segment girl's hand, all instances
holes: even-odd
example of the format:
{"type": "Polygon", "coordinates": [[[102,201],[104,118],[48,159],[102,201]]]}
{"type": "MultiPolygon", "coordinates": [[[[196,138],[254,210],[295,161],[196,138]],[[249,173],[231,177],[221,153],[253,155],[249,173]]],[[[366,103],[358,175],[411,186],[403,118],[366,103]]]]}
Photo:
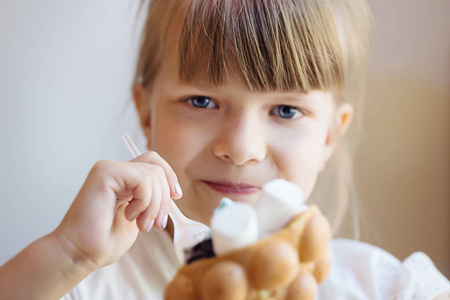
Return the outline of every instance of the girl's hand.
{"type": "Polygon", "coordinates": [[[101,161],[94,165],[81,189],[60,225],[52,234],[67,254],[75,261],[82,261],[93,270],[113,263],[117,260],[130,248],[137,238],[138,231],[148,232],[152,227],[164,228],[167,223],[170,206],[170,198],[178,199],[182,196],[176,175],[168,163],[155,152],[149,152],[135,158],[129,162],[101,161]]]}

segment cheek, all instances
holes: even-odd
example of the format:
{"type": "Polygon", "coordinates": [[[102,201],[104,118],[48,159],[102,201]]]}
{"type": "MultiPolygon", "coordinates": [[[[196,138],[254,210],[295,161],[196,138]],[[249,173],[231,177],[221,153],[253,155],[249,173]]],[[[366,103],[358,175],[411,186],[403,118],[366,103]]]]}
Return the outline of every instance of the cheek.
{"type": "Polygon", "coordinates": [[[280,173],[280,176],[299,185],[305,193],[306,198],[311,194],[322,165],[322,160],[325,142],[325,137],[321,135],[303,136],[299,135],[299,137],[295,139],[286,139],[278,143],[273,147],[274,159],[280,173]]]}
{"type": "Polygon", "coordinates": [[[155,122],[153,123],[151,139],[151,149],[159,153],[171,166],[177,174],[182,175],[189,162],[201,152],[205,143],[205,136],[200,134],[198,128],[194,128],[187,123],[178,118],[173,118],[168,116],[161,115],[155,118],[155,122]]]}

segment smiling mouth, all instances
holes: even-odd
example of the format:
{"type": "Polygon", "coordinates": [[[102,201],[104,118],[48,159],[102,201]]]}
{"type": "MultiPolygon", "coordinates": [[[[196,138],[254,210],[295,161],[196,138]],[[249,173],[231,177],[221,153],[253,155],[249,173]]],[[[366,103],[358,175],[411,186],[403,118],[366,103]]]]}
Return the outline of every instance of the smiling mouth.
{"type": "Polygon", "coordinates": [[[238,196],[245,196],[254,194],[260,191],[262,189],[256,186],[244,184],[236,184],[228,182],[208,181],[201,181],[204,183],[212,189],[222,194],[233,196],[233,195],[238,196]]]}

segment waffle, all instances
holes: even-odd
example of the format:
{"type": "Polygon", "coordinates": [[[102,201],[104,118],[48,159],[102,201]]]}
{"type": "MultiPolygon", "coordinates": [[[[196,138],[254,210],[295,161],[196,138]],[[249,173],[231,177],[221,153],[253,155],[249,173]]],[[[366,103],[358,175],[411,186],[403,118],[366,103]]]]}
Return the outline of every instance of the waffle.
{"type": "Polygon", "coordinates": [[[269,299],[286,299],[313,300],[318,286],[328,276],[332,260],[330,245],[331,233],[329,223],[316,206],[311,206],[308,210],[295,216],[282,229],[251,245],[219,256],[201,259],[181,267],[174,278],[167,286],[164,297],[165,300],[177,300],[181,299],[190,300],[246,300],[269,299]]]}

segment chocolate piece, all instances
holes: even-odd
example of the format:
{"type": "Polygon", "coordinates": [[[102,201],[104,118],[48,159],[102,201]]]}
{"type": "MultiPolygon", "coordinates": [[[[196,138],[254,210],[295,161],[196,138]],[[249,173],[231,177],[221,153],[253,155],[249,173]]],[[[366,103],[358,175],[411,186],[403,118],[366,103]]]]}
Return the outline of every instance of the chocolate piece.
{"type": "Polygon", "coordinates": [[[195,261],[203,258],[207,258],[216,256],[213,250],[213,247],[211,238],[208,238],[199,243],[192,248],[188,250],[186,250],[186,263],[189,264],[195,261]]]}

